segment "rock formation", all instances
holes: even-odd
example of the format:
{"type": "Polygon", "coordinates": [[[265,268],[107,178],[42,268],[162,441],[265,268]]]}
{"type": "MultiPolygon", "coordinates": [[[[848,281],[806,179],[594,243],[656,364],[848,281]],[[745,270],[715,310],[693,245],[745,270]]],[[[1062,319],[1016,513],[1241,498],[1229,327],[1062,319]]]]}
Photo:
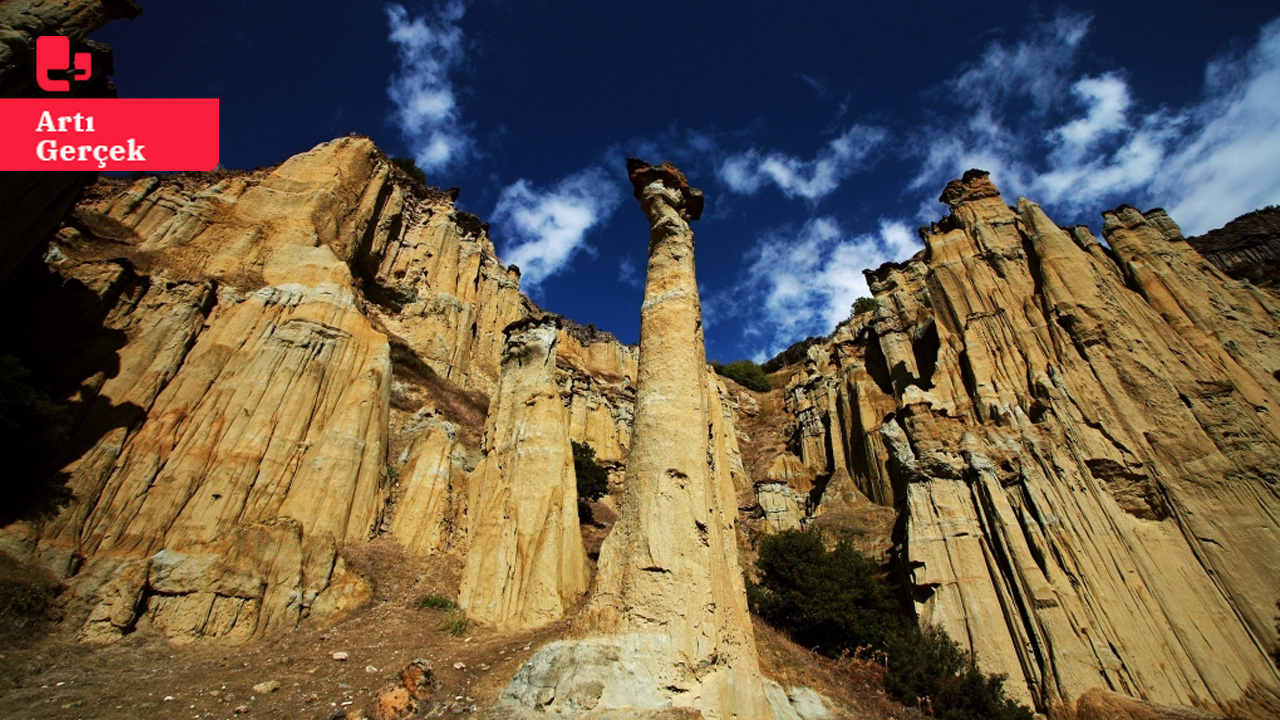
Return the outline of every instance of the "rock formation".
{"type": "Polygon", "coordinates": [[[734,490],[728,471],[724,424],[715,384],[706,367],[690,225],[702,212],[702,195],[671,165],[655,167],[630,159],[627,170],[650,225],[649,264],[642,315],[635,418],[620,518],[602,548],[595,588],[578,626],[584,638],[548,644],[519,672],[505,693],[522,705],[570,716],[619,708],[633,712],[675,707],[695,707],[709,718],[761,718],[770,713],[758,667],[736,548],[734,490]]]}
{"type": "Polygon", "coordinates": [[[498,390],[486,431],[486,456],[472,476],[469,494],[469,547],[458,601],[468,616],[506,628],[531,628],[560,618],[587,590],[589,569],[578,525],[576,482],[566,411],[555,380],[557,327],[553,317],[525,319],[507,327],[498,390]]]}
{"type": "MultiPolygon", "coordinates": [[[[541,312],[519,292],[518,272],[499,263],[483,222],[454,208],[452,195],[413,184],[365,138],[347,137],[321,145],[274,168],[99,181],[64,221],[45,257],[34,256],[3,289],[4,297],[34,310],[5,317],[4,336],[23,346],[24,362],[43,369],[73,408],[76,433],[64,471],[71,502],[55,516],[14,523],[0,531],[0,548],[39,560],[69,582],[93,609],[84,625],[84,638],[107,642],[130,630],[144,613],[173,640],[245,639],[292,628],[305,617],[331,615],[364,600],[369,590],[342,560],[343,548],[378,534],[391,534],[412,554],[466,555],[469,479],[484,454],[480,439],[499,387],[503,327],[541,312]]],[[[566,437],[591,444],[618,479],[627,465],[637,375],[635,351],[610,336],[566,322],[556,337],[550,379],[566,437]]],[[[730,410],[721,406],[716,431],[726,467],[740,469],[730,410]]],[[[565,599],[582,590],[581,578],[564,584],[565,599]]],[[[560,552],[566,568],[582,563],[560,552]]]]}
{"type": "Polygon", "coordinates": [[[814,471],[793,454],[786,452],[777,456],[769,467],[766,477],[755,485],[756,500],[764,517],[765,526],[770,533],[793,529],[800,529],[807,512],[814,471]]]}
{"type": "Polygon", "coordinates": [[[1275,290],[1280,283],[1277,272],[1280,268],[1280,207],[1272,206],[1236,218],[1223,227],[1193,238],[1187,238],[1187,242],[1209,261],[1229,276],[1239,279],[1246,278],[1255,284],[1275,290]]]}
{"type": "Polygon", "coordinates": [[[611,335],[580,326],[565,319],[558,342],[557,375],[562,395],[566,397],[570,437],[575,441],[588,444],[595,450],[597,461],[615,470],[625,467],[633,423],[637,361],[635,349],[621,344],[611,335]]]}
{"type": "Polygon", "coordinates": [[[1280,712],[1280,682],[1267,654],[1277,646],[1272,616],[1280,590],[1280,500],[1276,493],[1280,452],[1280,303],[1266,292],[1223,275],[1188,246],[1166,213],[1122,207],[1104,214],[1105,247],[1083,227],[1061,229],[1029,200],[1009,208],[984,173],[973,170],[943,192],[952,214],[922,233],[927,248],[909,261],[867,272],[877,308],[839,328],[829,341],[809,347],[810,370],[798,374],[789,386],[805,464],[835,481],[843,455],[857,490],[906,514],[899,553],[913,577],[917,613],[975,651],[986,671],[1008,673],[1011,695],[1045,710],[1062,711],[1088,691],[1109,691],[1167,705],[1266,718],[1280,712]]]}
{"type": "MultiPolygon", "coordinates": [[[[454,206],[455,196],[414,184],[365,138],[345,137],[264,170],[99,181],[75,204],[88,175],[0,177],[0,292],[11,308],[0,335],[59,390],[75,421],[64,470],[71,501],[57,513],[0,529],[0,549],[44,563],[89,604],[76,620],[86,641],[118,639],[144,616],[173,641],[259,638],[358,605],[370,591],[342,554],[375,534],[391,534],[412,554],[470,555],[461,600],[473,615],[510,628],[536,625],[561,614],[585,586],[586,565],[575,525],[566,440],[586,441],[613,473],[622,515],[601,551],[596,590],[572,638],[543,647],[506,690],[514,704],[563,715],[680,711],[712,718],[768,718],[778,689],[760,677],[738,564],[735,507],[755,499],[768,532],[811,524],[865,533],[867,552],[884,553],[889,530],[919,616],[974,650],[985,670],[1008,673],[1013,696],[1062,716],[1155,713],[1152,703],[1263,718],[1280,713],[1280,679],[1271,663],[1280,561],[1280,300],[1247,282],[1230,279],[1195,252],[1164,212],[1121,207],[1104,215],[1105,246],[1083,228],[1059,228],[1028,200],[1009,208],[983,172],[970,172],[943,192],[951,215],[924,231],[924,252],[868,274],[877,307],[841,326],[830,339],[799,342],[784,359],[803,358],[784,391],[790,454],[752,454],[750,478],[739,453],[733,408],[745,403],[706,370],[690,228],[703,197],[671,166],[628,167],[652,232],[640,355],[592,328],[518,322],[543,315],[519,290],[519,271],[498,261],[485,224],[454,206]]],[[[80,42],[104,21],[137,13],[129,0],[0,6],[0,96],[29,95],[34,36],[58,31],[80,42]]],[[[1227,242],[1216,236],[1197,244],[1222,268],[1275,258],[1269,241],[1227,242]]]]}
{"type": "Polygon", "coordinates": [[[400,492],[395,504],[388,530],[410,554],[427,555],[458,549],[465,534],[466,488],[468,473],[475,465],[468,466],[465,457],[466,448],[456,425],[439,417],[430,406],[423,408],[426,412],[404,424],[402,431],[412,438],[404,450],[398,484],[400,492]]]}
{"type": "MultiPolygon", "coordinates": [[[[85,296],[86,316],[101,312],[101,329],[69,344],[48,343],[47,358],[65,369],[82,414],[76,455],[66,469],[73,502],[53,519],[10,526],[1,535],[7,549],[42,560],[96,606],[85,626],[86,639],[108,640],[129,629],[143,611],[172,639],[248,638],[292,627],[307,614],[331,614],[364,598],[363,582],[346,571],[340,548],[385,529],[418,553],[456,547],[462,477],[475,463],[446,412],[468,387],[490,387],[498,373],[493,332],[529,312],[514,277],[497,261],[481,223],[453,209],[450,197],[409,183],[366,138],[345,137],[268,170],[102,182],[59,233],[47,259],[55,273],[41,312],[57,313],[66,307],[68,293],[85,296]],[[416,413],[389,408],[392,386],[427,403],[416,413]],[[391,467],[405,472],[394,484],[391,467]]],[[[55,315],[30,322],[61,328],[69,319],[55,315]]]]}

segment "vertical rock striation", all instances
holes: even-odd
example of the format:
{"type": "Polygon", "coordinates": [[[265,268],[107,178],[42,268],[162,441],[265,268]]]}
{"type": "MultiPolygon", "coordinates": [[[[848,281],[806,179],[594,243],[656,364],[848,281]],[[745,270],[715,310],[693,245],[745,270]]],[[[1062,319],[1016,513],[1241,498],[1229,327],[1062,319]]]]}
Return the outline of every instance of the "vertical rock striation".
{"type": "Polygon", "coordinates": [[[656,167],[630,159],[628,172],[651,228],[633,431],[620,518],[602,547],[595,588],[579,625],[585,639],[556,642],[543,648],[515,677],[506,695],[527,706],[570,715],[612,709],[643,711],[682,706],[696,708],[709,718],[762,718],[770,715],[750,627],[735,538],[735,492],[729,470],[727,435],[717,385],[706,368],[690,221],[701,215],[703,196],[670,164],[656,167]]]}
{"type": "Polygon", "coordinates": [[[1090,690],[1264,718],[1280,712],[1280,680],[1267,654],[1277,646],[1272,617],[1280,589],[1280,474],[1280,307],[1272,295],[1226,277],[1194,251],[1165,213],[1122,207],[1104,214],[1105,248],[1083,228],[1060,228],[1029,200],[1008,207],[983,172],[970,171],[942,194],[952,214],[922,232],[927,249],[909,261],[867,272],[877,308],[837,330],[830,343],[808,349],[825,378],[792,381],[798,415],[818,438],[801,446],[836,448],[831,457],[813,451],[817,472],[837,474],[841,452],[858,490],[906,514],[900,552],[912,575],[917,613],[975,651],[984,670],[1009,673],[1012,695],[1048,711],[1064,710],[1090,690]],[[804,410],[816,407],[821,420],[805,420],[804,410]]]}
{"type": "Polygon", "coordinates": [[[240,640],[291,628],[308,615],[329,615],[359,601],[368,589],[346,569],[340,551],[385,529],[418,554],[450,548],[464,499],[458,497],[469,454],[457,452],[456,427],[425,410],[394,428],[389,417],[391,388],[406,363],[420,377],[436,377],[428,400],[443,406],[453,381],[436,376],[434,362],[464,387],[488,387],[498,365],[489,327],[500,328],[529,311],[513,276],[497,261],[481,223],[453,209],[450,196],[408,183],[368,139],[347,136],[292,158],[278,167],[247,173],[211,173],[101,182],[60,229],[43,271],[55,278],[34,305],[49,328],[69,325],[59,313],[72,296],[100,315],[97,335],[60,345],[43,339],[51,365],[65,366],[80,415],[74,455],[64,471],[73,499],[55,518],[5,527],[0,544],[18,554],[35,557],[65,578],[94,608],[83,629],[86,640],[118,639],[145,612],[168,637],[182,641],[211,637],[240,640]],[[400,487],[392,487],[388,453],[391,436],[405,436],[400,487]],[[387,518],[387,501],[395,489],[405,512],[387,518]],[[402,352],[393,364],[389,337],[402,352]]]}
{"type": "MultiPolygon", "coordinates": [[[[270,168],[100,180],[62,221],[44,258],[33,257],[0,288],[9,305],[31,310],[0,317],[0,328],[27,365],[48,374],[55,397],[68,399],[76,429],[63,468],[70,503],[51,516],[13,522],[0,530],[0,549],[41,562],[63,577],[91,609],[82,636],[93,641],[117,640],[145,615],[173,640],[246,639],[290,629],[309,616],[327,617],[363,600],[370,588],[342,560],[345,549],[381,533],[393,536],[412,554],[463,555],[467,544],[468,478],[481,458],[481,434],[500,385],[504,327],[541,312],[519,291],[519,271],[498,261],[486,224],[454,207],[455,193],[428,189],[405,176],[366,138],[348,135],[270,168]]],[[[494,446],[490,465],[518,471],[520,463],[500,461],[535,424],[591,444],[616,475],[626,466],[635,396],[636,353],[605,333],[568,324],[534,332],[547,354],[536,377],[524,351],[515,352],[510,392],[538,395],[533,407],[512,399],[500,412],[514,434],[494,446]]],[[[546,462],[568,486],[553,503],[562,537],[552,543],[542,522],[523,523],[515,551],[530,572],[498,593],[502,602],[483,602],[494,621],[533,625],[559,613],[586,584],[567,442],[548,440],[546,462]],[[544,588],[541,577],[553,557],[559,575],[544,588]]],[[[713,461],[733,471],[741,464],[724,406],[702,422],[713,434],[713,461]]],[[[78,11],[68,22],[96,23],[106,15],[78,11]]],[[[518,515],[528,508],[518,492],[508,499],[518,515]]]]}
{"type": "Polygon", "coordinates": [[[570,437],[575,441],[590,445],[596,453],[596,461],[615,469],[625,466],[633,423],[637,367],[636,348],[623,345],[611,335],[565,320],[557,345],[557,378],[567,406],[570,437]]]}
{"type": "Polygon", "coordinates": [[[557,324],[551,317],[522,320],[507,327],[497,394],[486,434],[487,455],[472,475],[469,493],[469,546],[458,603],[470,617],[511,629],[538,627],[558,618],[587,590],[589,568],[578,526],[576,482],[566,411],[555,380],[557,324]]]}

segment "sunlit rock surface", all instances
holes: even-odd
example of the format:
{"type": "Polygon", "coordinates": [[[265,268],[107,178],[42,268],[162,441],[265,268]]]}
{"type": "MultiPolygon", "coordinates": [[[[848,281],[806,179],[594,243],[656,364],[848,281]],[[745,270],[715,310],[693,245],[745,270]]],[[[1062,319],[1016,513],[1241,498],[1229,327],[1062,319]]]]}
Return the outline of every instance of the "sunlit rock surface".
{"type": "Polygon", "coordinates": [[[920,621],[937,624],[976,653],[984,670],[1008,673],[1011,695],[1044,709],[1061,709],[1092,688],[1163,703],[1266,718],[1280,711],[1280,683],[1267,653],[1276,647],[1273,615],[1280,592],[1280,500],[1276,493],[1280,460],[1280,307],[1272,295],[1225,276],[1190,248],[1166,213],[1122,207],[1104,214],[1105,247],[1084,228],[1059,228],[1031,201],[1008,207],[985,174],[975,171],[949,185],[942,197],[952,214],[922,232],[927,248],[911,260],[867,272],[877,308],[837,329],[830,342],[809,348],[810,367],[797,371],[787,391],[805,465],[834,478],[844,460],[855,487],[874,502],[904,511],[901,556],[911,574],[920,621]]]}
{"type": "Polygon", "coordinates": [[[675,168],[628,161],[631,179],[650,225],[649,266],[642,315],[634,424],[619,519],[603,546],[593,593],[575,631],[585,637],[547,645],[515,677],[504,694],[516,706],[573,717],[610,710],[650,711],[679,706],[695,708],[708,718],[759,718],[771,715],[758,664],[737,557],[735,489],[729,468],[726,438],[734,437],[719,406],[718,383],[707,371],[689,222],[701,214],[702,197],[675,168]]]}
{"type": "Polygon", "coordinates": [[[578,524],[576,479],[566,412],[555,380],[557,323],[550,317],[521,321],[507,328],[499,385],[490,417],[485,458],[471,477],[469,493],[469,546],[461,584],[459,604],[470,617],[511,629],[538,627],[559,618],[585,593],[588,585],[588,564],[578,524]]]}
{"type": "Polygon", "coordinates": [[[466,505],[461,481],[474,465],[474,453],[458,446],[457,427],[434,410],[451,393],[491,391],[498,375],[501,328],[529,312],[515,276],[498,262],[480,222],[455,210],[449,195],[408,183],[367,138],[349,137],[325,143],[276,167],[248,173],[197,174],[107,182],[75,210],[46,259],[61,285],[48,290],[55,311],[68,293],[88,297],[86,313],[99,307],[104,361],[80,373],[80,453],[66,468],[73,500],[61,513],[40,523],[19,523],[3,531],[5,547],[42,560],[96,606],[83,630],[86,640],[110,640],[129,630],[142,612],[173,640],[219,637],[242,639],[292,627],[309,614],[331,614],[364,600],[363,581],[347,572],[339,550],[386,530],[418,554],[458,548],[462,541],[455,521],[466,505]],[[423,409],[413,414],[390,408],[392,387],[406,367],[405,381],[433,380],[417,389],[423,409]],[[393,438],[403,446],[388,458],[393,438]]]}

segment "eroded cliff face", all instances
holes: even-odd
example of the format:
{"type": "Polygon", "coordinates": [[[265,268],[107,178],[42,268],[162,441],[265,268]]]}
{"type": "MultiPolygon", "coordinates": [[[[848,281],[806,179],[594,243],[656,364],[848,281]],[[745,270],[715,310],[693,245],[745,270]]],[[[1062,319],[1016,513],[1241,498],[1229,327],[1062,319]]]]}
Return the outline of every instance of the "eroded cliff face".
{"type": "Polygon", "coordinates": [[[475,465],[479,434],[460,430],[455,401],[493,390],[500,354],[500,329],[533,307],[519,294],[517,279],[497,261],[481,223],[453,208],[450,196],[407,183],[368,139],[347,137],[320,146],[273,169],[253,173],[146,178],[119,189],[107,182],[77,208],[48,253],[50,323],[66,322],[56,314],[68,293],[81,297],[84,315],[102,312],[97,338],[81,345],[106,347],[94,363],[62,353],[82,412],[77,455],[66,468],[73,500],[62,512],[44,522],[15,524],[4,531],[5,546],[54,568],[95,605],[83,631],[87,640],[109,640],[132,626],[144,611],[171,639],[248,638],[292,627],[309,613],[331,614],[364,599],[363,582],[346,571],[338,550],[384,530],[417,553],[452,549],[459,541],[460,479],[475,465]]]}
{"type": "Polygon", "coordinates": [[[1223,227],[1193,238],[1187,238],[1188,243],[1228,276],[1239,279],[1248,279],[1255,284],[1276,291],[1280,281],[1277,277],[1280,266],[1280,206],[1271,206],[1247,214],[1233,220],[1223,227]]]}
{"type": "MultiPolygon", "coordinates": [[[[4,286],[11,318],[65,389],[77,423],[65,472],[72,501],[56,515],[3,528],[0,547],[50,566],[91,604],[81,635],[92,642],[116,639],[145,615],[174,641],[247,639],[287,630],[309,616],[331,616],[364,601],[370,589],[343,561],[343,548],[388,533],[413,554],[467,557],[481,512],[468,490],[519,449],[497,426],[557,428],[556,438],[588,442],[611,471],[624,516],[602,554],[599,590],[578,630],[586,639],[541,655],[516,693],[536,707],[557,687],[561,711],[688,704],[718,718],[766,712],[741,591],[734,508],[757,504],[748,525],[771,532],[811,524],[859,532],[865,552],[887,555],[890,533],[919,615],[975,650],[985,670],[1009,673],[1012,695],[1055,713],[1106,690],[1155,702],[1263,717],[1280,711],[1280,681],[1269,661],[1279,578],[1280,305],[1272,295],[1225,276],[1194,252],[1165,213],[1122,207],[1105,215],[1105,247],[1082,228],[1057,228],[1033,202],[1008,207],[983,173],[970,173],[943,193],[952,214],[926,231],[924,253],[868,275],[877,306],[809,348],[784,391],[787,449],[738,448],[743,421],[777,411],[705,371],[683,188],[660,185],[643,198],[654,225],[653,300],[644,307],[651,368],[609,335],[563,322],[534,379],[504,371],[503,328],[541,312],[519,292],[519,271],[498,261],[484,223],[454,207],[454,196],[413,185],[366,139],[347,136],[262,171],[100,181],[64,222],[45,257],[31,259],[4,286]],[[573,666],[607,668],[611,675],[561,682],[573,666]]],[[[503,520],[539,503],[558,508],[560,536],[544,544],[547,512],[494,530],[529,567],[577,568],[563,509],[537,489],[513,514],[509,494],[489,503],[503,520]]],[[[586,577],[574,575],[552,591],[488,588],[495,623],[537,624],[564,611],[586,577]]],[[[564,480],[564,455],[546,462],[564,480]]]]}
{"type": "Polygon", "coordinates": [[[828,342],[809,347],[807,367],[796,373],[787,388],[797,451],[805,465],[830,480],[821,504],[835,491],[856,502],[843,473],[863,496],[904,513],[897,551],[922,622],[935,623],[976,652],[984,670],[1009,673],[1011,695],[1043,709],[1063,711],[1090,688],[1107,690],[1169,705],[1189,705],[1262,717],[1280,712],[1280,681],[1267,655],[1276,645],[1272,616],[1280,590],[1280,499],[1276,493],[1280,450],[1280,307],[1274,297],[1245,282],[1230,280],[1190,248],[1166,213],[1122,207],[1104,215],[1105,248],[1083,228],[1059,228],[1031,201],[1008,207],[985,174],[975,171],[950,184],[942,197],[952,214],[922,232],[927,248],[909,261],[868,272],[876,309],[841,326],[828,342]]]}
{"type": "Polygon", "coordinates": [[[623,345],[611,335],[565,321],[558,337],[557,380],[568,411],[568,429],[572,440],[590,445],[595,451],[597,461],[610,469],[616,486],[620,486],[628,455],[634,418],[638,352],[636,348],[623,345]]]}
{"type": "MultiPolygon", "coordinates": [[[[444,554],[460,564],[470,546],[469,489],[483,474],[485,457],[516,449],[494,426],[503,406],[512,410],[506,432],[536,426],[592,446],[620,484],[628,459],[635,394],[636,352],[605,333],[559,320],[544,380],[555,402],[539,419],[522,416],[529,382],[502,382],[503,327],[541,313],[519,290],[519,271],[498,261],[483,222],[453,207],[454,195],[414,185],[368,139],[346,136],[270,169],[99,181],[64,221],[44,258],[32,257],[3,292],[33,309],[7,319],[7,333],[30,340],[29,361],[45,363],[74,412],[77,430],[65,470],[69,503],[53,516],[14,523],[0,531],[0,547],[37,560],[68,580],[91,607],[81,637],[103,643],[129,632],[143,614],[175,642],[217,638],[239,641],[290,629],[307,616],[330,616],[365,601],[370,589],[343,561],[343,549],[381,534],[392,535],[412,555],[444,554]]],[[[554,549],[554,564],[575,568],[570,585],[555,592],[565,606],[587,583],[585,561],[554,549]]],[[[533,580],[505,594],[510,608],[540,607],[541,564],[533,580]]],[[[566,495],[565,541],[578,540],[573,490],[566,495]]],[[[520,524],[520,533],[544,533],[545,518],[520,524]]],[[[513,622],[536,625],[546,618],[519,611],[513,622]]],[[[728,465],[741,467],[734,444],[728,465]]]]}

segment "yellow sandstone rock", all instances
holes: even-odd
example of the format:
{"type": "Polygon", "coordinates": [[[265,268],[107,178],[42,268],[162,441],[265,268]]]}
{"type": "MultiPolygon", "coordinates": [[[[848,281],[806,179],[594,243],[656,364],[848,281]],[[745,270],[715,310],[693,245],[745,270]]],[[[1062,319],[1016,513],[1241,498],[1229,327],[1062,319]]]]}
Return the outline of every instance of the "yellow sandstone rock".
{"type": "Polygon", "coordinates": [[[717,388],[706,364],[689,221],[701,214],[702,196],[671,166],[652,167],[632,159],[627,168],[651,227],[648,274],[642,313],[635,418],[620,517],[603,545],[594,590],[578,626],[583,639],[558,642],[542,648],[511,682],[505,696],[519,705],[574,715],[612,710],[649,711],[676,706],[696,708],[707,718],[759,718],[771,716],[752,636],[735,537],[735,491],[728,465],[727,434],[717,388]]]}
{"type": "Polygon", "coordinates": [[[589,567],[578,526],[576,479],[565,410],[555,379],[557,324],[551,317],[523,320],[503,330],[506,337],[498,389],[487,432],[487,455],[472,475],[469,490],[469,544],[458,603],[470,617],[510,629],[535,628],[557,619],[587,591],[589,567]]]}
{"type": "Polygon", "coordinates": [[[1122,207],[1104,215],[1105,249],[1084,228],[1060,229],[1031,201],[1008,207],[985,173],[973,171],[948,186],[942,197],[952,214],[922,232],[927,248],[913,259],[867,272],[876,310],[842,327],[822,351],[834,360],[824,368],[816,351],[812,371],[793,382],[792,416],[817,439],[800,447],[832,446],[832,457],[813,452],[818,472],[837,472],[842,453],[855,487],[880,505],[906,507],[905,558],[913,569],[917,612],[975,652],[984,671],[1007,673],[1010,695],[1044,710],[1061,711],[1088,693],[1107,690],[1161,704],[1268,718],[1280,711],[1280,680],[1267,654],[1277,646],[1272,617],[1280,589],[1280,503],[1274,491],[1280,454],[1280,307],[1271,295],[1222,275],[1188,246],[1167,214],[1122,207]]]}
{"type": "Polygon", "coordinates": [[[620,343],[611,335],[566,322],[559,335],[558,344],[557,374],[561,394],[568,400],[569,432],[572,440],[590,445],[595,452],[597,461],[613,468],[624,468],[630,443],[635,401],[636,351],[620,343]]]}
{"type": "MultiPolygon", "coordinates": [[[[142,610],[174,641],[214,637],[238,640],[291,628],[310,613],[335,614],[368,596],[361,580],[347,571],[339,550],[379,531],[388,497],[388,408],[392,369],[383,314],[391,315],[426,360],[475,388],[496,380],[497,352],[492,333],[526,310],[516,276],[500,266],[480,224],[454,210],[448,195],[408,184],[367,138],[347,137],[323,144],[272,169],[240,174],[143,178],[120,191],[97,194],[76,209],[77,227],[64,227],[49,258],[58,275],[77,282],[107,307],[103,328],[118,345],[108,367],[83,381],[85,451],[66,468],[74,501],[42,525],[20,524],[4,529],[4,546],[41,559],[95,605],[83,637],[104,642],[129,629],[142,610]],[[417,295],[456,308],[454,315],[398,312],[417,295]]],[[[410,448],[402,505],[428,511],[415,522],[411,511],[393,518],[393,531],[416,553],[436,552],[456,540],[448,525],[466,503],[449,490],[460,488],[451,432],[423,424],[410,448]]]]}
{"type": "Polygon", "coordinates": [[[460,536],[465,536],[466,474],[455,460],[455,452],[458,447],[456,428],[449,422],[435,417],[428,417],[423,419],[423,428],[417,430],[414,441],[406,452],[406,461],[399,480],[404,491],[396,505],[389,529],[391,533],[410,554],[428,555],[453,549],[460,536]]]}

